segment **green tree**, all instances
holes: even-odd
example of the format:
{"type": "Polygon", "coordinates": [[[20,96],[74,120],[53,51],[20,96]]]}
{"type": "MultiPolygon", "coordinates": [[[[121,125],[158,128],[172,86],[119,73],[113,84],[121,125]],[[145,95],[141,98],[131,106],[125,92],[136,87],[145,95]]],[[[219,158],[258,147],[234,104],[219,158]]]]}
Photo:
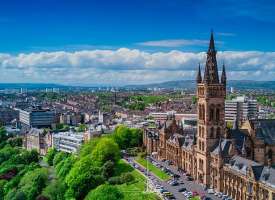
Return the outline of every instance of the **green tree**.
{"type": "MultiPolygon", "coordinates": [[[[103,183],[104,181],[103,177],[98,175],[99,173],[100,175],[100,168],[94,166],[94,161],[89,155],[85,157],[76,162],[72,169],[70,171],[68,175],[66,176],[65,181],[68,187],[70,195],[77,199],[83,199],[91,189],[92,189],[103,183]]],[[[66,196],[68,195],[67,193],[66,196]]]]}
{"type": "Polygon", "coordinates": [[[51,167],[53,164],[53,160],[57,152],[57,150],[53,148],[50,148],[47,153],[45,157],[46,157],[47,164],[48,163],[51,167]]]}
{"type": "Polygon", "coordinates": [[[120,151],[118,146],[112,139],[108,138],[102,138],[96,146],[94,150],[92,152],[92,158],[95,162],[101,166],[106,162],[109,160],[113,161],[115,163],[119,160],[120,156],[120,151]]]}
{"type": "Polygon", "coordinates": [[[57,176],[62,179],[65,179],[66,176],[70,171],[76,161],[76,159],[74,155],[69,155],[68,157],[57,164],[55,168],[56,170],[57,176]]]}
{"type": "Polygon", "coordinates": [[[8,144],[13,147],[21,147],[23,143],[22,138],[20,137],[16,137],[14,138],[10,138],[7,140],[7,144],[8,144]]]}
{"type": "Polygon", "coordinates": [[[142,145],[143,133],[141,129],[132,128],[131,130],[130,128],[131,134],[130,147],[137,147],[142,145]]]}
{"type": "Polygon", "coordinates": [[[0,200],[3,200],[4,198],[4,193],[5,195],[4,188],[5,184],[9,181],[5,180],[0,180],[0,200]]]}
{"type": "Polygon", "coordinates": [[[105,163],[104,164],[102,167],[102,176],[106,179],[107,179],[113,175],[114,173],[114,169],[115,165],[114,162],[109,160],[110,161],[108,161],[105,163]]]}
{"type": "Polygon", "coordinates": [[[98,143],[101,139],[102,138],[93,138],[93,139],[86,143],[84,143],[81,147],[79,155],[80,153],[80,157],[85,157],[87,155],[91,154],[94,149],[98,143]]]}
{"type": "Polygon", "coordinates": [[[61,162],[62,160],[66,158],[68,154],[64,152],[59,152],[55,154],[53,161],[53,165],[54,167],[58,165],[57,164],[61,162]]]}
{"type": "Polygon", "coordinates": [[[32,171],[27,172],[22,178],[19,184],[19,189],[18,191],[22,192],[26,196],[26,200],[33,200],[40,194],[42,190],[46,185],[48,178],[48,174],[46,169],[42,168],[39,168],[32,171]]]}
{"type": "Polygon", "coordinates": [[[88,128],[86,124],[80,124],[77,128],[77,132],[85,132],[83,131],[87,130],[87,128],[88,128]]]}
{"type": "Polygon", "coordinates": [[[53,180],[48,186],[43,189],[42,195],[47,198],[51,200],[65,200],[65,199],[64,195],[66,191],[66,187],[64,183],[63,182],[58,180],[53,180]]]}
{"type": "Polygon", "coordinates": [[[108,185],[101,185],[94,190],[90,191],[85,200],[120,200],[124,198],[123,193],[119,191],[119,190],[116,186],[108,185]]]}

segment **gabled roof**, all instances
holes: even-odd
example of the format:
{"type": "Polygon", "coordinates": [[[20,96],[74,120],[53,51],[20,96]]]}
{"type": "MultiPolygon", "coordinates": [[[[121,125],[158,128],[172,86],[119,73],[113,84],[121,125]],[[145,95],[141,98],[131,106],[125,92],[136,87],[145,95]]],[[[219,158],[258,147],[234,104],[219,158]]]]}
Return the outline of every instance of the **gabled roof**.
{"type": "Polygon", "coordinates": [[[258,120],[251,120],[249,121],[253,129],[254,128],[255,130],[256,138],[264,140],[265,143],[268,144],[275,144],[275,120],[273,119],[260,119],[258,120]]]}
{"type": "Polygon", "coordinates": [[[216,143],[213,149],[212,153],[217,155],[221,153],[222,156],[229,156],[229,152],[230,146],[232,143],[230,140],[226,139],[222,139],[220,144],[220,142],[218,142],[216,143]],[[223,152],[220,152],[221,151],[223,152]]]}
{"type": "Polygon", "coordinates": [[[248,171],[250,167],[252,169],[253,175],[256,180],[258,180],[261,175],[262,171],[262,170],[264,166],[258,163],[248,159],[244,158],[240,156],[235,155],[229,160],[229,164],[228,166],[232,169],[244,175],[247,175],[247,171],[248,171]]]}

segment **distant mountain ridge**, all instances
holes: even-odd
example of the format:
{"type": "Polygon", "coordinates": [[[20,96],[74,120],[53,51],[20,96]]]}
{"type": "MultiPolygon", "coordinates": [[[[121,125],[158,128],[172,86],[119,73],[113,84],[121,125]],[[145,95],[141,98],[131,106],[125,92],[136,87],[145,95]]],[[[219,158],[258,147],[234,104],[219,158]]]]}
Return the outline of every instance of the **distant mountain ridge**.
{"type": "Polygon", "coordinates": [[[18,89],[22,88],[27,89],[38,89],[55,88],[64,88],[69,87],[64,85],[59,84],[45,83],[0,83],[0,89],[18,89]]]}
{"type": "MultiPolygon", "coordinates": [[[[175,81],[170,81],[158,83],[145,84],[141,85],[128,85],[124,87],[131,88],[137,88],[141,89],[150,88],[162,88],[171,89],[176,88],[191,89],[195,89],[197,83],[193,80],[179,80],[175,81]]],[[[242,90],[247,89],[252,89],[271,90],[275,90],[275,81],[263,81],[243,80],[230,80],[228,81],[227,82],[227,86],[242,90]]]]}

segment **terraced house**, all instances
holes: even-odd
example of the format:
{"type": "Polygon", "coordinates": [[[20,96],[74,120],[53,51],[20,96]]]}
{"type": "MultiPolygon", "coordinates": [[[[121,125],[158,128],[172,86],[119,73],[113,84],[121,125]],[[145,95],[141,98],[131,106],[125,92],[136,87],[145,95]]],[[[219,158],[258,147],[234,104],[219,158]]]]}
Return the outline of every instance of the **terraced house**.
{"type": "Polygon", "coordinates": [[[175,118],[167,120],[162,126],[158,126],[154,130],[145,128],[144,135],[144,145],[148,148],[149,152],[161,160],[166,159],[170,160],[174,166],[185,171],[189,174],[198,182],[217,191],[222,192],[237,200],[275,200],[275,159],[275,120],[247,120],[240,128],[236,120],[232,129],[226,128],[225,119],[226,75],[225,66],[222,67],[221,77],[219,77],[213,33],[211,35],[203,77],[202,77],[200,65],[197,76],[197,94],[198,102],[197,109],[198,115],[197,132],[193,135],[185,132],[181,125],[175,118]]]}

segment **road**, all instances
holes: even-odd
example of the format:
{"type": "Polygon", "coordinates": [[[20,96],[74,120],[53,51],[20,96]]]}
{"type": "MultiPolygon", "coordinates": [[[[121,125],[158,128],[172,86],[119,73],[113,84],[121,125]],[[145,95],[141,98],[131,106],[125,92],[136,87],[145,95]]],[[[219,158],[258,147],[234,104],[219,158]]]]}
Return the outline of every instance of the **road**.
{"type": "MultiPolygon", "coordinates": [[[[205,191],[204,190],[202,185],[197,183],[194,181],[187,181],[185,176],[180,173],[172,166],[167,165],[165,162],[163,162],[156,160],[152,158],[150,159],[152,159],[156,162],[170,170],[175,174],[179,175],[180,177],[179,181],[180,180],[181,180],[185,183],[184,184],[183,186],[176,186],[172,187],[173,190],[177,190],[182,187],[184,187],[188,190],[191,191],[195,191],[199,193],[201,197],[202,196],[205,196],[210,198],[214,200],[220,200],[222,199],[212,194],[209,194],[205,191]]],[[[183,196],[182,193],[181,195],[183,196]]]]}
{"type": "MultiPolygon", "coordinates": [[[[160,161],[154,160],[156,162],[172,171],[175,174],[179,175],[180,179],[179,180],[183,181],[184,184],[181,184],[177,186],[172,186],[165,181],[160,180],[160,179],[153,174],[149,172],[149,179],[153,184],[154,185],[159,185],[163,186],[163,188],[170,192],[174,195],[176,199],[187,200],[187,199],[182,193],[178,192],[179,189],[184,187],[185,188],[189,191],[194,191],[198,192],[201,196],[205,196],[210,198],[214,200],[220,200],[222,199],[214,195],[209,194],[205,191],[203,190],[203,186],[193,181],[187,181],[185,176],[184,176],[177,171],[177,170],[172,167],[167,165],[167,164],[160,161]]],[[[140,167],[134,167],[146,176],[147,176],[147,173],[145,168],[137,163],[132,157],[127,157],[125,160],[130,163],[129,164],[133,165],[133,163],[134,163],[140,167]]]]}

